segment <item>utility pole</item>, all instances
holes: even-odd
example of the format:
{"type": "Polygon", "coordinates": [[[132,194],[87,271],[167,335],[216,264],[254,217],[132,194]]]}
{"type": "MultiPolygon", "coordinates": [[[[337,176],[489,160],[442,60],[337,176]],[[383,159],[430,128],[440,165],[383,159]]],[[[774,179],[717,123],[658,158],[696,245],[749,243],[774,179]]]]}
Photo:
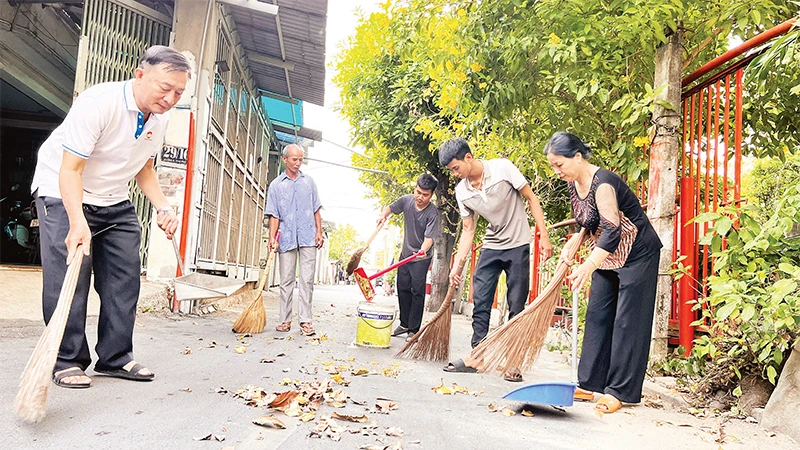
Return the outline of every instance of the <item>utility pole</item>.
{"type": "Polygon", "coordinates": [[[668,36],[668,42],[657,48],[656,53],[654,87],[658,94],[656,99],[670,103],[671,108],[656,105],[652,118],[651,140],[649,170],[649,188],[647,202],[647,214],[663,245],[660,255],[656,298],[650,354],[652,362],[662,359],[668,354],[668,331],[673,285],[669,272],[672,265],[678,160],[681,151],[680,128],[682,119],[681,110],[681,82],[683,29],[679,22],[678,30],[668,36]]]}

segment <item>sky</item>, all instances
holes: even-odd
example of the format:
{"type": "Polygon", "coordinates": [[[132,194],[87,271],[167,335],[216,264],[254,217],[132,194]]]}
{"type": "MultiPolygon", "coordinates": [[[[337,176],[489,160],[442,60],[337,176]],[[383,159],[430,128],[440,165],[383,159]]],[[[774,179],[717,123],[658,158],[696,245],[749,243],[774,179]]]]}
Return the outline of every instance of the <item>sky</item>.
{"type": "MultiPolygon", "coordinates": [[[[341,44],[354,33],[357,22],[356,9],[359,8],[365,12],[375,11],[379,9],[378,1],[356,0],[329,0],[326,35],[326,66],[325,107],[304,103],[304,126],[322,131],[323,141],[314,143],[307,156],[311,159],[334,162],[338,164],[351,165],[351,152],[343,149],[333,143],[350,148],[362,154],[364,149],[351,145],[350,128],[346,120],[337,113],[336,109],[339,104],[339,91],[331,79],[336,74],[331,62],[341,48],[341,44]]],[[[335,222],[339,226],[350,223],[358,232],[364,241],[374,230],[376,220],[382,207],[374,199],[367,199],[368,189],[358,181],[359,171],[309,160],[302,170],[316,182],[323,207],[322,216],[324,220],[335,222]]]]}

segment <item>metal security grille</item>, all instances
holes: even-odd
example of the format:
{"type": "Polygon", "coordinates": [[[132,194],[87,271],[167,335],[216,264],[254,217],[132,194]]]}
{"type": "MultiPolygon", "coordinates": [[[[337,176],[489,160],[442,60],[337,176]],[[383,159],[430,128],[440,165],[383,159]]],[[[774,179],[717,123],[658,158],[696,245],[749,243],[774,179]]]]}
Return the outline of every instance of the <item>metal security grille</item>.
{"type": "Polygon", "coordinates": [[[200,247],[197,254],[197,267],[203,269],[228,272],[229,276],[253,278],[258,272],[257,267],[260,261],[263,216],[266,197],[267,155],[270,145],[267,122],[260,104],[260,94],[251,85],[246,65],[236,51],[238,41],[235,33],[231,33],[223,18],[217,28],[216,68],[214,74],[214,86],[210,95],[211,121],[208,132],[209,150],[206,163],[200,230],[200,247]]]}
{"type": "MultiPolygon", "coordinates": [[[[140,56],[152,45],[168,45],[171,28],[171,19],[161,13],[129,0],[85,0],[83,21],[75,83],[75,92],[79,93],[96,83],[120,81],[132,78],[140,56]]],[[[149,245],[149,234],[152,212],[152,208],[150,202],[136,185],[134,180],[130,184],[130,198],[134,205],[142,227],[142,241],[140,251],[142,268],[146,267],[149,245]]]]}

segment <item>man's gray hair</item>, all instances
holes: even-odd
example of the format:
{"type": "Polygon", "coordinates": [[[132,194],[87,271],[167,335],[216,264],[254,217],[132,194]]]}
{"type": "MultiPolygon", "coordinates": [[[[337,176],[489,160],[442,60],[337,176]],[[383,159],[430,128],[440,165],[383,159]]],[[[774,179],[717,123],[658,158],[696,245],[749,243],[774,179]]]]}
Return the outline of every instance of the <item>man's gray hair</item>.
{"type": "Polygon", "coordinates": [[[287,157],[289,156],[289,152],[292,148],[296,148],[299,152],[300,151],[304,156],[305,152],[302,147],[296,144],[290,144],[286,146],[285,146],[282,151],[281,153],[283,157],[287,157]]]}
{"type": "Polygon", "coordinates": [[[144,70],[149,67],[164,64],[164,69],[168,72],[179,71],[187,73],[191,78],[192,68],[188,60],[183,54],[172,48],[160,45],[156,45],[147,49],[140,59],[138,68],[144,70]]]}

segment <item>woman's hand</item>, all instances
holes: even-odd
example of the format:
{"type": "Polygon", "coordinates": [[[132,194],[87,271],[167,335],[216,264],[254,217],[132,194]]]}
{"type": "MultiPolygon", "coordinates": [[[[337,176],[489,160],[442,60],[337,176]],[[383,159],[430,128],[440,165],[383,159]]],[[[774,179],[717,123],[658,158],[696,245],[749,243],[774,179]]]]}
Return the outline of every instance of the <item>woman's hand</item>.
{"type": "Polygon", "coordinates": [[[567,277],[573,291],[578,291],[582,290],[591,278],[592,274],[595,270],[595,267],[590,260],[587,260],[574,269],[567,277]]]}

